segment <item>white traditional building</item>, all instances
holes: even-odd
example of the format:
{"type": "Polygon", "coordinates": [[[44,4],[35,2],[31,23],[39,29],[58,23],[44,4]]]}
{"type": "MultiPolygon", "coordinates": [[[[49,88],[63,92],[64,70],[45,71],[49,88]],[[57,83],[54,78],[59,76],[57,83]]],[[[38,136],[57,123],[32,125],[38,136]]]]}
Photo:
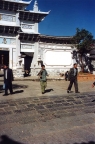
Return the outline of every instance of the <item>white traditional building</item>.
{"type": "Polygon", "coordinates": [[[33,10],[26,11],[26,7],[31,3],[31,1],[25,2],[27,1],[17,0],[1,0],[0,3],[0,65],[2,65],[6,63],[10,65],[8,66],[13,69],[14,73],[15,76],[19,77],[23,76],[23,75],[26,70],[30,71],[31,76],[32,75],[37,75],[42,63],[45,64],[47,70],[50,75],[56,75],[60,73],[64,73],[67,70],[71,68],[74,62],[72,58],[72,48],[71,41],[72,37],[60,37],[43,35],[39,34],[38,27],[39,22],[40,22],[51,12],[42,12],[38,10],[38,4],[36,0],[34,4],[33,10]]]}

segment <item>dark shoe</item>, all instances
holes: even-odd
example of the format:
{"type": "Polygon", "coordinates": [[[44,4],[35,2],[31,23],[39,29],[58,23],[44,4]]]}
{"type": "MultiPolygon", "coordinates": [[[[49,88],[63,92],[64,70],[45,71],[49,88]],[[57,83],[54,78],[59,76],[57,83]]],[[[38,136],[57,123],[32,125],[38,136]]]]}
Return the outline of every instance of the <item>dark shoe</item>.
{"type": "Polygon", "coordinates": [[[76,93],[80,93],[79,90],[78,92],[74,92],[76,93]]]}
{"type": "Polygon", "coordinates": [[[44,92],[41,93],[44,94],[44,92]]]}
{"type": "Polygon", "coordinates": [[[3,96],[8,96],[8,94],[4,94],[3,96]]]}
{"type": "Polygon", "coordinates": [[[9,93],[12,95],[13,93],[14,92],[9,93]]]}
{"type": "Polygon", "coordinates": [[[67,93],[70,93],[69,89],[68,91],[67,89],[67,93]]]}

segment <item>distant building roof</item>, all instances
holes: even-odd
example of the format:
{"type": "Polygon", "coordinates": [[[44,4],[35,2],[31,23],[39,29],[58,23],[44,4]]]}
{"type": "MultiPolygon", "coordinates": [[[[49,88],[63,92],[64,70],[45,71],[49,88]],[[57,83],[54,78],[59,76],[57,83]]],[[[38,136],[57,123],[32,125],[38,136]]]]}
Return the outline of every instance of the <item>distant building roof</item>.
{"type": "Polygon", "coordinates": [[[41,34],[40,37],[47,38],[59,39],[57,38],[61,39],[65,39],[63,38],[68,39],[72,39],[74,37],[72,36],[57,36],[49,35],[45,35],[41,34]]]}
{"type": "Polygon", "coordinates": [[[39,40],[42,42],[50,43],[54,43],[67,44],[71,44],[71,41],[73,37],[71,36],[57,36],[43,35],[39,35],[39,40]]]}

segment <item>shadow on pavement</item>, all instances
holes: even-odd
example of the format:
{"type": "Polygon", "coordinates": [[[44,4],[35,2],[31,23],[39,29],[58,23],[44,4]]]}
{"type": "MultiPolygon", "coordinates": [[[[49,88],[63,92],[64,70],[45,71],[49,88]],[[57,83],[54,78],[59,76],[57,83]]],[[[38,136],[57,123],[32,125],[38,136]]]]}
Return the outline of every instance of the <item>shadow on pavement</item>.
{"type": "MultiPolygon", "coordinates": [[[[23,85],[14,84],[12,85],[13,89],[13,92],[14,90],[13,94],[16,94],[24,92],[24,90],[15,90],[18,89],[23,89],[28,88],[28,85],[23,85]]],[[[4,92],[3,85],[4,84],[1,85],[0,83],[0,93],[3,93],[4,92]]]]}
{"type": "Polygon", "coordinates": [[[87,142],[77,143],[73,143],[76,144],[95,144],[95,142],[93,141],[88,142],[86,143],[87,142]]]}
{"type": "MultiPolygon", "coordinates": [[[[21,143],[14,140],[10,138],[6,135],[2,135],[0,138],[0,144],[23,144],[25,143],[21,143]]],[[[86,143],[87,142],[77,143],[73,143],[76,144],[95,144],[95,142],[93,141],[88,142],[86,143]]],[[[60,144],[64,144],[62,143],[60,143],[60,144]]],[[[68,144],[70,144],[69,142],[68,144]]],[[[58,143],[58,144],[59,144],[59,143],[58,143]]]]}
{"type": "Polygon", "coordinates": [[[22,85],[14,84],[12,85],[13,89],[16,89],[25,88],[23,89],[28,88],[28,85],[22,85]]]}
{"type": "Polygon", "coordinates": [[[46,89],[45,92],[46,93],[53,91],[55,90],[51,89],[46,89]]]}
{"type": "Polygon", "coordinates": [[[18,91],[14,91],[13,94],[16,94],[24,92],[24,90],[16,90],[18,91]]]}
{"type": "Polygon", "coordinates": [[[95,102],[95,98],[94,100],[91,101],[94,102],[95,102]]]}
{"type": "Polygon", "coordinates": [[[14,91],[13,94],[16,94],[24,92],[24,90],[16,90],[18,91],[14,91]]]}
{"type": "Polygon", "coordinates": [[[75,91],[70,91],[70,93],[73,93],[75,91]]]}
{"type": "Polygon", "coordinates": [[[6,135],[2,135],[0,138],[1,139],[0,144],[23,144],[19,142],[17,142],[13,140],[7,136],[6,135]]]}
{"type": "Polygon", "coordinates": [[[25,91],[23,90],[15,90],[18,89],[24,88],[22,89],[28,88],[28,85],[22,85],[14,84],[12,85],[13,89],[13,94],[23,93],[25,91]]]}
{"type": "MultiPolygon", "coordinates": [[[[28,88],[28,85],[24,85],[12,84],[13,89],[16,89],[25,88],[23,89],[28,88]]],[[[3,90],[3,84],[1,85],[0,83],[0,91],[3,90]]]]}

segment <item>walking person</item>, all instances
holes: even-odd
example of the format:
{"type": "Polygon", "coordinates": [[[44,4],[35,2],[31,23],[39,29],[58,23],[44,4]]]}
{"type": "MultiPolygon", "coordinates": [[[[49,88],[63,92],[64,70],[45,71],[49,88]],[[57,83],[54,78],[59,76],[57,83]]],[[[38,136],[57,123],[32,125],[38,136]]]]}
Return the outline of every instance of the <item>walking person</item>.
{"type": "Polygon", "coordinates": [[[8,94],[8,88],[10,92],[10,94],[13,94],[12,84],[13,78],[13,74],[12,69],[9,68],[8,65],[4,65],[4,78],[5,90],[5,94],[2,96],[7,96],[8,94]]]}
{"type": "Polygon", "coordinates": [[[70,93],[73,83],[74,83],[75,91],[75,93],[79,93],[78,88],[77,76],[78,74],[77,64],[76,63],[72,66],[74,67],[70,69],[69,73],[68,78],[70,82],[69,87],[68,85],[67,93],[70,93]]]}
{"type": "Polygon", "coordinates": [[[40,79],[41,91],[43,95],[45,93],[45,89],[47,86],[47,81],[46,76],[48,76],[48,74],[45,68],[45,65],[40,66],[42,67],[42,68],[38,74],[39,77],[40,75],[40,79]]]}

